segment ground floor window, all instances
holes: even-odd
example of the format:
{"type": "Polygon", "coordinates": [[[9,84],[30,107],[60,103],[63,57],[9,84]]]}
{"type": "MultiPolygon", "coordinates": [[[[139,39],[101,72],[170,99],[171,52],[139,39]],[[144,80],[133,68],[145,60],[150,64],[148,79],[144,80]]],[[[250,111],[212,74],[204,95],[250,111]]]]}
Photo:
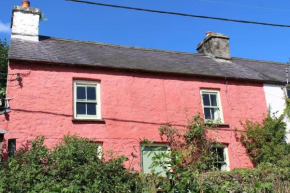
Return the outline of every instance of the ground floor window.
{"type": "Polygon", "coordinates": [[[14,154],[16,150],[16,139],[8,139],[8,155],[9,157],[14,156],[14,154]]]}
{"type": "Polygon", "coordinates": [[[97,151],[96,151],[98,155],[98,158],[101,159],[103,158],[103,143],[99,142],[92,142],[95,146],[97,151]]]}
{"type": "Polygon", "coordinates": [[[156,167],[152,168],[153,165],[152,164],[155,158],[159,156],[163,157],[164,158],[169,157],[165,155],[167,155],[170,153],[169,148],[168,146],[164,145],[159,145],[155,144],[157,145],[147,145],[141,146],[142,167],[143,174],[144,173],[152,173],[153,171],[156,173],[160,173],[161,176],[165,176],[165,167],[169,167],[168,166],[166,166],[166,162],[168,159],[159,160],[162,161],[156,167]],[[163,165],[162,163],[163,161],[163,165]]]}
{"type": "Polygon", "coordinates": [[[228,150],[227,146],[223,145],[216,145],[211,149],[213,154],[213,161],[212,163],[213,167],[222,171],[228,171],[230,170],[229,165],[228,150]]]}

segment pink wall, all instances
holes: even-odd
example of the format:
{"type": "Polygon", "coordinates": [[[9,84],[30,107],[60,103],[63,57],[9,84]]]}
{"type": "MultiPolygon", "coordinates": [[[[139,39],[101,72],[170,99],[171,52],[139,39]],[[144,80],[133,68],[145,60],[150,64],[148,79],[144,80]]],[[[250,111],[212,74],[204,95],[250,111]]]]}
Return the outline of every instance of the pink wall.
{"type": "Polygon", "coordinates": [[[140,138],[155,139],[156,142],[162,142],[158,133],[158,126],[168,122],[178,125],[186,124],[186,108],[190,116],[202,111],[200,92],[201,88],[219,89],[222,103],[224,122],[230,126],[220,127],[217,136],[220,142],[228,144],[231,169],[239,167],[253,167],[244,149],[236,140],[233,129],[242,129],[239,120],[252,119],[261,121],[267,110],[262,84],[195,78],[186,78],[174,76],[157,75],[127,72],[121,72],[45,65],[41,64],[22,64],[10,63],[9,73],[31,73],[22,77],[22,87],[15,81],[9,81],[7,96],[13,98],[10,104],[13,110],[6,119],[10,119],[8,124],[4,121],[4,115],[0,116],[0,125],[10,132],[5,136],[6,140],[10,138],[17,138],[17,148],[41,135],[45,136],[47,145],[51,147],[57,143],[66,134],[77,134],[78,136],[90,138],[103,143],[103,150],[114,150],[120,154],[124,154],[131,160],[131,152],[139,156],[134,162],[135,169],[140,169],[140,138]],[[106,123],[86,122],[78,122],[72,121],[73,113],[73,78],[83,78],[95,80],[101,80],[101,93],[102,117],[106,123]]]}

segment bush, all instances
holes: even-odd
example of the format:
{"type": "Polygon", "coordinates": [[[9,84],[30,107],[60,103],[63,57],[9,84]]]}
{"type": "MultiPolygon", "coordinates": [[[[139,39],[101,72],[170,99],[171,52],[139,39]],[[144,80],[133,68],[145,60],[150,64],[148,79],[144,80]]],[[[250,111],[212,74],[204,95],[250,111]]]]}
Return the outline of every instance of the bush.
{"type": "MultiPolygon", "coordinates": [[[[153,163],[151,167],[153,170],[157,167],[162,166],[170,183],[164,183],[163,187],[162,189],[166,192],[173,192],[177,191],[181,193],[190,191],[193,192],[197,191],[199,184],[199,177],[202,173],[214,170],[214,162],[216,155],[212,149],[217,144],[216,140],[209,138],[207,133],[211,130],[215,133],[216,124],[206,122],[200,115],[197,115],[188,120],[187,125],[182,129],[178,129],[170,125],[164,125],[159,128],[161,138],[165,138],[165,141],[169,143],[170,151],[153,155],[153,163]]],[[[149,140],[144,140],[150,144],[149,140]]],[[[159,176],[159,173],[154,174],[159,176]]]]}
{"type": "Polygon", "coordinates": [[[4,97],[5,97],[6,91],[6,83],[8,63],[8,44],[6,39],[2,40],[0,38],[0,73],[3,73],[1,74],[0,75],[0,95],[4,97]]]}
{"type": "Polygon", "coordinates": [[[277,118],[275,115],[266,117],[262,123],[255,122],[251,121],[247,121],[243,125],[246,131],[240,131],[241,137],[240,139],[242,144],[245,146],[246,150],[254,165],[257,166],[262,163],[269,163],[276,164],[282,159],[290,153],[290,146],[286,143],[285,139],[286,129],[286,124],[283,120],[284,118],[284,114],[277,118]]]}
{"type": "Polygon", "coordinates": [[[230,192],[233,193],[241,193],[245,192],[250,193],[259,193],[257,192],[266,193],[279,192],[283,193],[290,192],[290,172],[289,168],[283,168],[270,164],[261,164],[258,168],[254,169],[236,169],[229,172],[212,172],[206,173],[200,176],[199,181],[200,185],[197,192],[217,193],[215,192],[224,193],[230,192]]]}
{"type": "Polygon", "coordinates": [[[105,192],[112,193],[116,192],[120,193],[124,192],[141,192],[142,186],[140,182],[138,173],[131,173],[124,167],[123,163],[127,158],[122,156],[118,158],[113,158],[107,161],[100,159],[98,149],[95,144],[86,139],[79,139],[75,136],[65,136],[61,143],[51,150],[46,147],[43,143],[44,139],[41,137],[34,141],[29,151],[19,150],[14,157],[9,158],[8,162],[2,163],[2,167],[0,171],[0,192],[15,192],[20,193],[25,192],[105,192]]]}
{"type": "Polygon", "coordinates": [[[95,143],[83,138],[79,139],[75,136],[65,136],[61,142],[53,149],[47,148],[44,144],[44,138],[40,137],[33,141],[28,151],[22,149],[16,152],[14,157],[9,158],[7,162],[0,163],[0,192],[24,193],[28,192],[61,193],[93,192],[102,193],[123,193],[127,192],[142,193],[224,193],[259,193],[290,192],[290,155],[289,146],[284,142],[285,124],[280,117],[267,117],[262,123],[246,122],[245,127],[247,132],[242,132],[242,141],[257,168],[253,169],[236,169],[229,172],[216,171],[213,167],[212,159],[214,155],[211,150],[212,144],[217,142],[207,137],[207,132],[215,128],[215,124],[208,124],[199,116],[195,116],[184,129],[180,130],[168,125],[160,127],[160,135],[168,141],[171,148],[170,153],[158,154],[154,156],[153,168],[160,165],[164,167],[167,177],[162,177],[155,173],[147,175],[124,168],[123,162],[127,160],[125,156],[117,157],[112,156],[107,160],[102,159],[95,143]]]}

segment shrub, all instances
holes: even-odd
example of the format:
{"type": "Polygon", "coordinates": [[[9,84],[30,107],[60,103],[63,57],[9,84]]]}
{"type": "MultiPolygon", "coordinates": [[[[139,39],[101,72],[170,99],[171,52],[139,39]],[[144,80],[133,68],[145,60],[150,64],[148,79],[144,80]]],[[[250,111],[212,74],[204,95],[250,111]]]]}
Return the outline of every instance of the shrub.
{"type": "Polygon", "coordinates": [[[118,158],[113,158],[107,161],[100,159],[98,149],[95,144],[86,139],[79,139],[75,136],[65,136],[61,143],[51,150],[44,145],[44,138],[41,137],[32,142],[32,145],[29,151],[19,150],[14,157],[10,157],[7,163],[2,163],[2,167],[0,171],[0,192],[74,192],[108,192],[112,193],[116,192],[120,193],[125,192],[141,192],[142,186],[140,182],[138,173],[131,173],[124,167],[123,163],[127,158],[122,156],[118,158]]]}
{"type": "Polygon", "coordinates": [[[245,146],[246,150],[254,165],[256,166],[262,163],[268,163],[277,164],[279,160],[283,159],[287,155],[290,153],[290,146],[286,143],[285,139],[286,129],[286,124],[283,120],[284,118],[284,114],[277,118],[275,115],[266,117],[262,123],[255,122],[251,121],[246,121],[243,125],[245,129],[244,131],[240,131],[241,137],[240,139],[242,144],[245,146]]]}
{"type": "MultiPolygon", "coordinates": [[[[166,192],[178,191],[180,193],[189,191],[194,192],[198,186],[198,180],[200,173],[211,170],[213,169],[213,165],[214,155],[212,148],[216,144],[216,140],[210,139],[207,135],[209,130],[213,130],[216,126],[215,124],[206,122],[198,115],[193,117],[189,120],[187,125],[182,129],[178,129],[170,125],[164,125],[159,128],[160,134],[162,139],[165,138],[165,140],[168,144],[170,148],[170,152],[166,152],[153,155],[153,163],[151,167],[154,172],[154,168],[162,166],[164,170],[168,179],[170,179],[170,183],[164,184],[163,190],[166,192]]],[[[147,143],[150,143],[147,139],[147,143]]],[[[156,175],[160,175],[157,172],[156,175]]]]}
{"type": "Polygon", "coordinates": [[[8,44],[6,39],[2,40],[0,38],[0,73],[3,73],[1,74],[0,75],[0,95],[4,97],[5,97],[6,91],[6,82],[8,81],[4,80],[7,78],[8,58],[8,44]]]}

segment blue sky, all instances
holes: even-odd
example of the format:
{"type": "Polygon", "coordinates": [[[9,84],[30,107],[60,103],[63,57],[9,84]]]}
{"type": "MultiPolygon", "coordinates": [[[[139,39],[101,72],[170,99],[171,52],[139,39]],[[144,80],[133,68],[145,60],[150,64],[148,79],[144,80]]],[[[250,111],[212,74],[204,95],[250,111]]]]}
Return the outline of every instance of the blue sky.
{"type": "MultiPolygon", "coordinates": [[[[237,57],[266,60],[282,62],[287,62],[290,55],[290,28],[281,28],[219,21],[150,13],[95,6],[64,1],[65,0],[31,0],[31,7],[36,7],[41,9],[48,21],[42,21],[40,25],[40,34],[55,37],[99,42],[122,45],[170,50],[196,53],[196,46],[205,36],[205,31],[210,31],[222,33],[230,37],[231,56],[237,57]]],[[[253,1],[245,0],[105,0],[90,0],[97,2],[129,6],[184,13],[228,18],[290,25],[290,0],[257,0],[253,1]],[[229,4],[237,4],[245,6],[234,6],[229,4]],[[250,6],[263,8],[251,8],[250,6]]],[[[22,0],[2,0],[0,10],[0,39],[7,38],[9,39],[10,35],[9,27],[13,5],[20,5],[22,0]]]]}

